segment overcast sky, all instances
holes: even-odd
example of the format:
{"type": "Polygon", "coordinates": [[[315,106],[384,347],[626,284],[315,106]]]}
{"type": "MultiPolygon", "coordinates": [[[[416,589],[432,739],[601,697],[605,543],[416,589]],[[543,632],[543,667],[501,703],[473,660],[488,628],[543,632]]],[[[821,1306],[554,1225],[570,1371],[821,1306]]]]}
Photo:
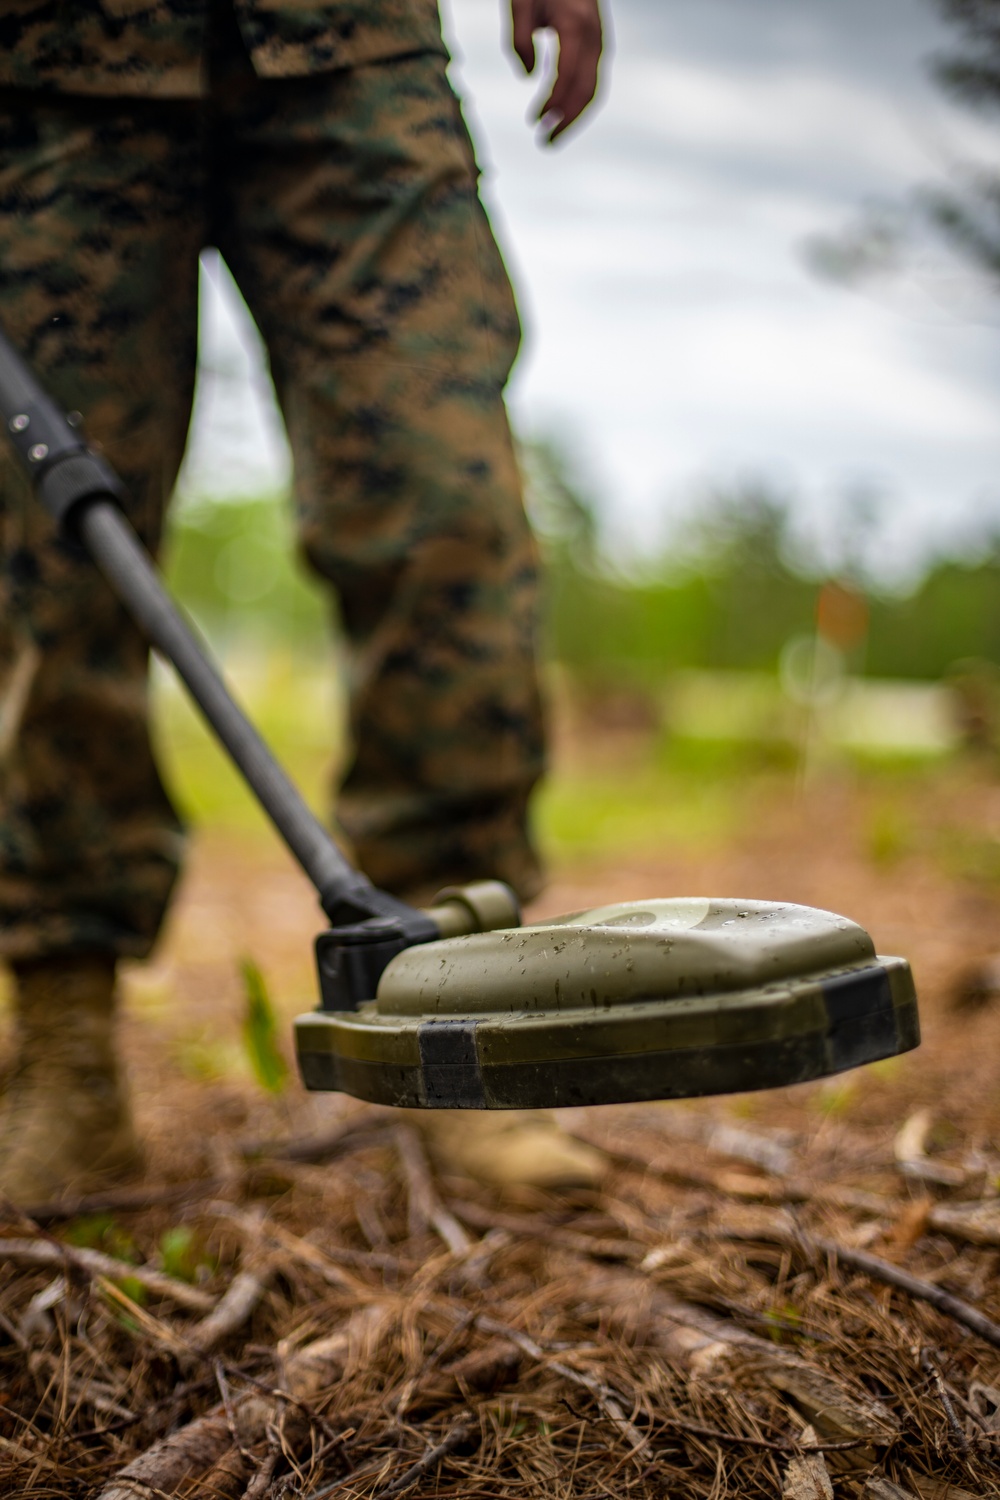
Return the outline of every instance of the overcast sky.
{"type": "MultiPolygon", "coordinates": [[[[798,498],[805,529],[836,553],[846,494],[862,485],[883,495],[879,550],[887,573],[906,569],[937,540],[969,534],[987,511],[1000,517],[1000,307],[962,266],[928,250],[901,281],[860,294],[816,279],[802,248],[813,235],[841,231],[869,201],[903,201],[919,184],[947,179],[966,156],[996,160],[1000,130],[947,104],[929,76],[928,60],[948,40],[929,0],[616,0],[615,55],[606,77],[602,107],[554,150],[540,149],[524,117],[538,90],[502,55],[500,0],[448,0],[446,27],[484,174],[483,190],[517,287],[528,336],[509,395],[521,431],[563,434],[621,543],[643,546],[698,500],[706,485],[765,479],[798,498]]],[[[192,484],[253,488],[286,463],[273,419],[239,385],[255,375],[234,340],[231,306],[216,297],[207,310],[206,345],[230,375],[206,386],[192,446],[192,484]]]]}

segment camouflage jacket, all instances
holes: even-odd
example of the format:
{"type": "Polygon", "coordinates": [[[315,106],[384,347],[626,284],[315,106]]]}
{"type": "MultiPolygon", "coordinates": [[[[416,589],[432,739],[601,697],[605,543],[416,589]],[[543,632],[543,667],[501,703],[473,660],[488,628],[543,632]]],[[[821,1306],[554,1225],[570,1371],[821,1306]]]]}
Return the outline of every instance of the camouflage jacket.
{"type": "MultiPolygon", "coordinates": [[[[94,95],[136,95],[169,98],[197,97],[205,92],[211,0],[0,0],[0,84],[94,95]]],[[[234,0],[237,21],[256,73],[266,77],[286,77],[332,70],[416,51],[445,52],[436,0],[334,0],[311,4],[301,0],[234,0]]]]}

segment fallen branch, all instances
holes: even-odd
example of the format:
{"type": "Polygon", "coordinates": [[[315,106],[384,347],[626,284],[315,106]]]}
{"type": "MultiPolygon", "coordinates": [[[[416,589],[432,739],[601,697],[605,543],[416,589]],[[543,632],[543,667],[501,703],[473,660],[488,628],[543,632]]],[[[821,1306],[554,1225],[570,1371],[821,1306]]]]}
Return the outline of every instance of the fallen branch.
{"type": "Polygon", "coordinates": [[[47,1240],[0,1238],[0,1263],[4,1260],[25,1265],[75,1269],[91,1277],[102,1277],[115,1282],[133,1280],[157,1296],[168,1298],[190,1310],[206,1313],[214,1309],[216,1299],[204,1291],[148,1266],[136,1266],[93,1249],[70,1246],[47,1240]]]}
{"type": "Polygon", "coordinates": [[[1000,1204],[996,1198],[978,1202],[952,1205],[948,1204],[933,1204],[928,1216],[928,1227],[953,1238],[984,1247],[1000,1248],[1000,1204]]]}
{"type": "Polygon", "coordinates": [[[917,1500],[912,1492],[900,1486],[880,1475],[872,1475],[867,1478],[861,1496],[861,1500],[917,1500]]]}
{"type": "Polygon", "coordinates": [[[246,1215],[249,1243],[243,1253],[243,1264],[223,1296],[208,1315],[186,1333],[191,1346],[201,1354],[208,1353],[247,1322],[263,1297],[274,1271],[274,1266],[262,1254],[262,1243],[265,1233],[263,1209],[246,1215]]]}
{"type": "Polygon", "coordinates": [[[782,1500],[834,1500],[834,1492],[831,1477],[823,1455],[810,1443],[811,1450],[792,1460],[788,1463],[782,1482],[782,1500]]]}
{"type": "Polygon", "coordinates": [[[33,1342],[43,1342],[55,1331],[55,1323],[51,1311],[67,1299],[68,1285],[66,1276],[61,1273],[32,1297],[18,1318],[17,1331],[22,1349],[26,1351],[33,1342]]]}
{"type": "MultiPolygon", "coordinates": [[[[679,1110],[657,1115],[654,1128],[657,1138],[665,1136],[699,1144],[712,1154],[760,1167],[777,1178],[786,1175],[793,1158],[793,1148],[798,1142],[792,1133],[782,1130],[755,1129],[736,1122],[706,1117],[703,1113],[679,1110]]],[[[603,1150],[608,1150],[601,1139],[576,1131],[582,1140],[603,1150]]],[[[623,1150],[637,1161],[642,1159],[625,1144],[623,1150]]]]}
{"type": "Polygon", "coordinates": [[[959,1187],[966,1181],[966,1174],[963,1170],[932,1160],[926,1152],[935,1121],[933,1111],[925,1106],[911,1114],[896,1134],[893,1145],[894,1160],[901,1175],[947,1187],[959,1187]]]}
{"type": "Polygon", "coordinates": [[[726,1121],[710,1123],[699,1135],[709,1152],[759,1167],[775,1177],[784,1177],[792,1163],[792,1152],[784,1142],[775,1138],[773,1133],[768,1134],[726,1121]]]}
{"type": "Polygon", "coordinates": [[[151,1500],[162,1495],[175,1493],[184,1481],[200,1476],[230,1448],[231,1440],[225,1412],[221,1405],[159,1442],[128,1464],[99,1493],[98,1500],[151,1500]]]}
{"type": "Polygon", "coordinates": [[[273,1449],[261,1463],[257,1471],[244,1492],[243,1500],[263,1500],[270,1486],[281,1455],[280,1448],[273,1449]]]}
{"type": "Polygon", "coordinates": [[[750,1230],[733,1228],[714,1231],[712,1236],[739,1241],[761,1241],[778,1243],[814,1256],[826,1256],[862,1272],[872,1278],[903,1291],[915,1299],[924,1301],[969,1329],[991,1345],[1000,1348],[1000,1325],[965,1301],[871,1253],[842,1245],[836,1241],[806,1235],[796,1230],[764,1226],[750,1230]]]}
{"type": "Polygon", "coordinates": [[[16,1462],[61,1473],[61,1467],[37,1451],[31,1449],[15,1440],[0,1436],[0,1452],[7,1454],[16,1462]]]}

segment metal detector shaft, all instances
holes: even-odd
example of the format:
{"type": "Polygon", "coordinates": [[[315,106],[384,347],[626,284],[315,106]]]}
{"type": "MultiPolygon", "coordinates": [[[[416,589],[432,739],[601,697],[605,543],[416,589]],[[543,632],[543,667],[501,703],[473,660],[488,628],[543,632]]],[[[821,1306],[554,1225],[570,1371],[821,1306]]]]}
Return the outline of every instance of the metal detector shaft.
{"type": "Polygon", "coordinates": [[[74,526],[90,555],[151,644],[172,664],[317,892],[327,913],[355,895],[363,900],[373,889],[368,879],[349,865],[248,718],[233,700],[219,672],[205,654],[195,634],[168,595],[142,543],[114,500],[94,499],[81,507],[74,526]]]}

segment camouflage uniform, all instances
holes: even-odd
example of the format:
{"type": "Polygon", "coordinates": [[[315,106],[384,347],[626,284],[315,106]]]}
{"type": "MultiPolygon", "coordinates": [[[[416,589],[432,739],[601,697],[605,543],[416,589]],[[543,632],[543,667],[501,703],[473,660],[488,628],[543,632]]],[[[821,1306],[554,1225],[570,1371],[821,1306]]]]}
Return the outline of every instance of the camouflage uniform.
{"type": "MultiPolygon", "coordinates": [[[[342,0],[312,7],[279,0],[236,0],[235,12],[202,0],[115,0],[70,6],[16,0],[0,14],[0,323],[64,406],[77,409],[130,488],[133,522],[154,548],[185,440],[195,364],[197,253],[208,242],[220,247],[263,331],[293,450],[300,538],[307,561],[336,591],[348,654],[354,751],[337,811],[366,871],[381,885],[404,892],[492,872],[532,894],[539,870],[525,831],[525,805],[543,758],[535,666],[536,572],[501,395],[518,343],[517,315],[504,269],[477,197],[473,152],[445,72],[447,60],[433,0],[342,0]]],[[[182,830],[155,770],[147,730],[146,649],[109,591],[73,545],[58,537],[3,453],[0,547],[0,953],[13,958],[89,947],[143,955],[156,935],[181,858],[182,830]]]]}

